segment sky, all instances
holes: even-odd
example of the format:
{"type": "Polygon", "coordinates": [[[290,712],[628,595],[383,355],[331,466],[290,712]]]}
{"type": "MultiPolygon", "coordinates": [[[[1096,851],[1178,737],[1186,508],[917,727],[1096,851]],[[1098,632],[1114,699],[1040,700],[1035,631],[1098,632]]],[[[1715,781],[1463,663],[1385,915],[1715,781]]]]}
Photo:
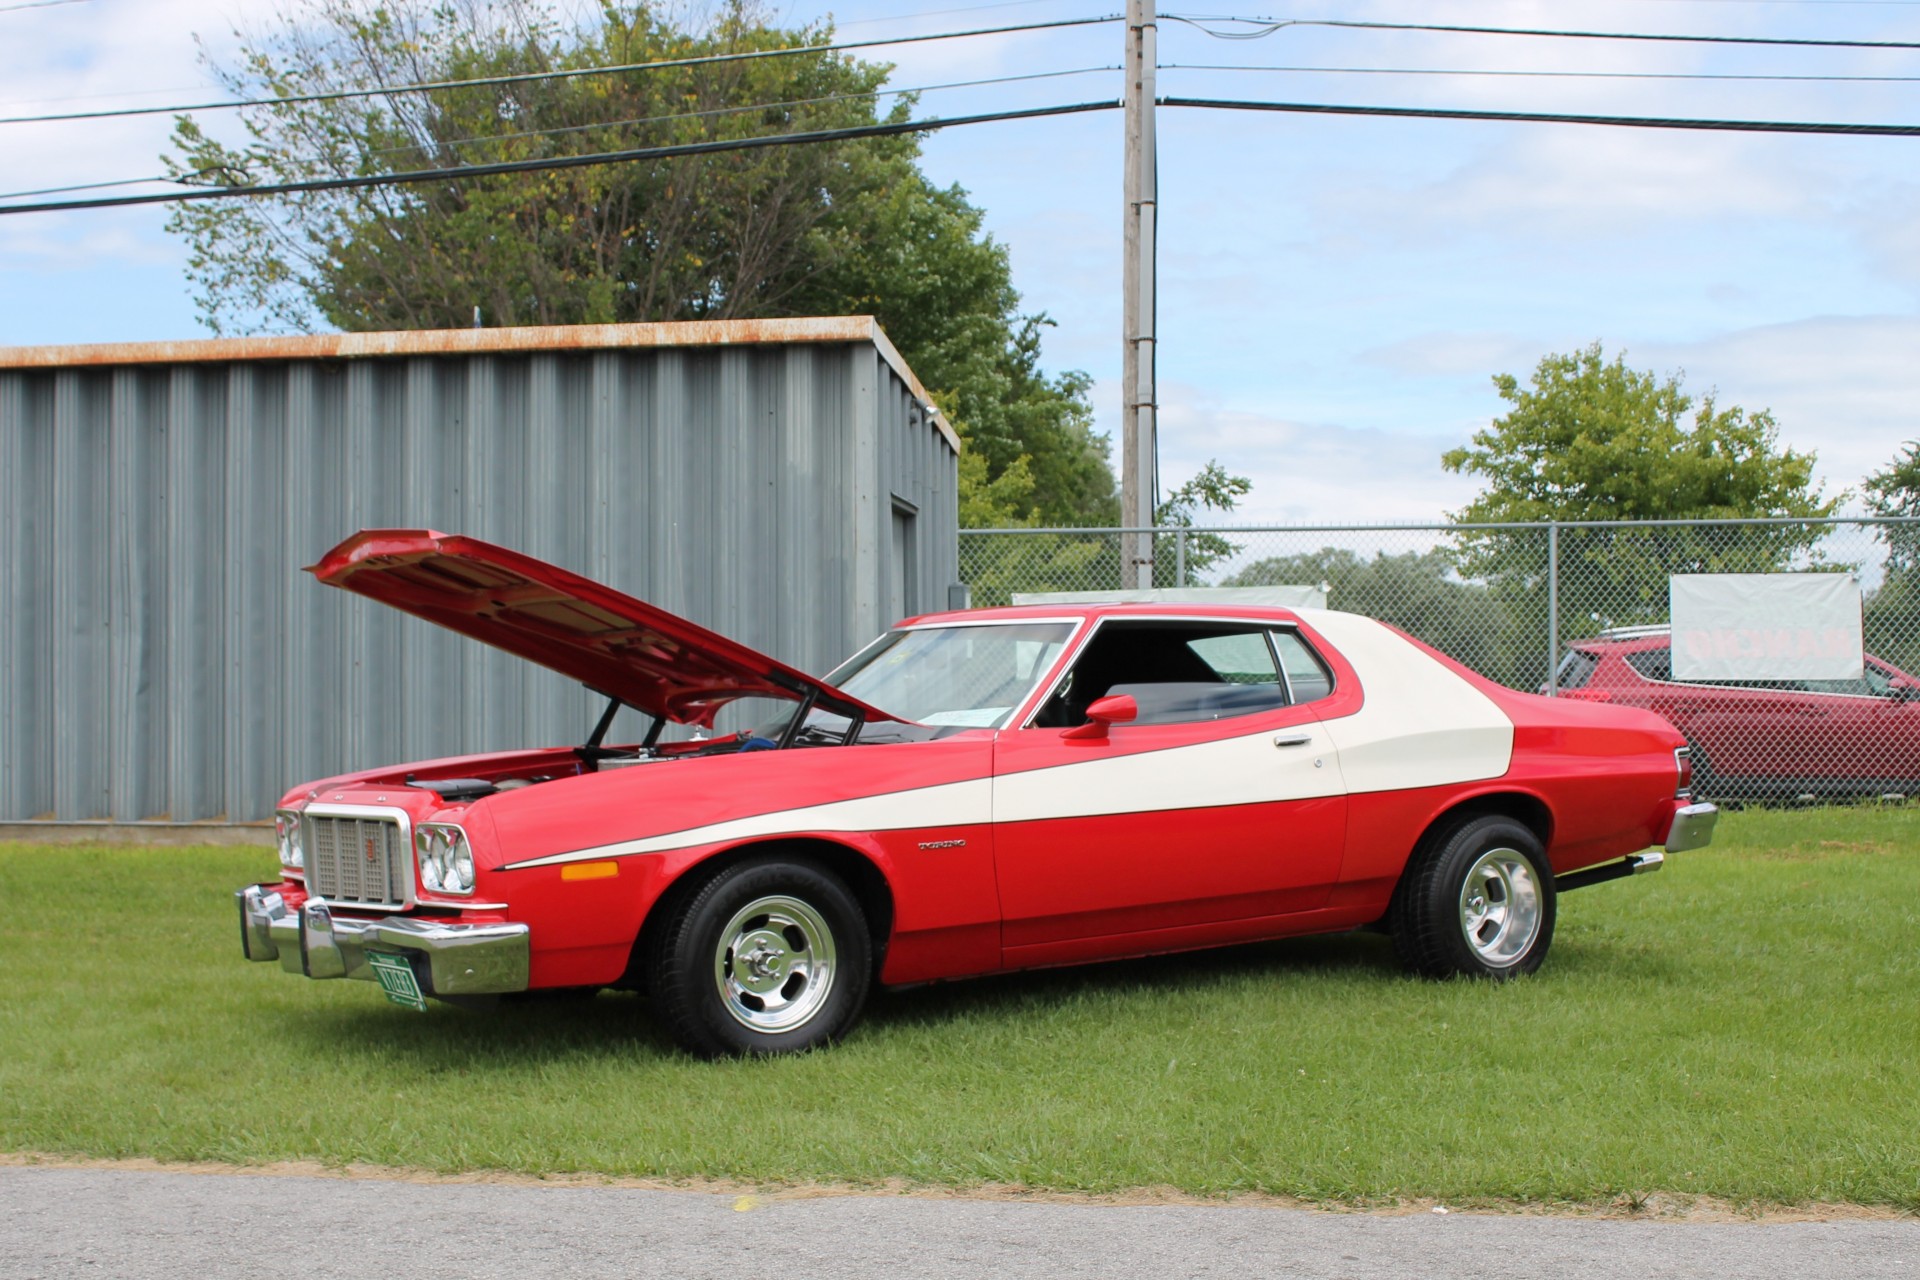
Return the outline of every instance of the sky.
{"type": "MultiPolygon", "coordinates": [[[[1826,494],[1854,489],[1920,431],[1920,138],[1841,138],[1164,109],[1158,112],[1160,474],[1169,489],[1215,458],[1255,482],[1235,523],[1423,522],[1441,519],[1473,498],[1480,481],[1444,471],[1439,457],[1504,411],[1493,375],[1527,376],[1543,356],[1599,342],[1637,368],[1683,375],[1686,388],[1777,417],[1782,445],[1815,453],[1826,494]]],[[[1170,18],[1160,25],[1160,92],[1173,96],[1650,116],[1920,124],[1920,51],[1624,42],[1291,26],[1259,39],[1226,40],[1170,18]]],[[[1024,308],[1049,315],[1045,365],[1091,373],[1098,428],[1115,433],[1121,356],[1122,116],[1110,112],[937,131],[924,142],[923,166],[934,181],[965,187],[1010,255],[1024,308]]],[[[232,59],[235,26],[263,25],[287,0],[74,0],[23,8],[0,0],[0,115],[177,103],[219,96],[199,58],[232,59]]],[[[204,337],[184,278],[185,246],[165,233],[163,208],[0,216],[0,346],[204,337]]],[[[1162,0],[1163,13],[1920,43],[1920,0],[1247,0],[1201,9],[1162,0]]],[[[918,114],[948,116],[1120,96],[1121,23],[877,48],[861,56],[893,62],[896,89],[1080,70],[1082,74],[923,92],[918,114]]],[[[160,116],[54,124],[0,124],[0,193],[159,174],[171,119],[160,116]]],[[[1123,1],[764,0],[769,16],[789,26],[831,19],[844,40],[942,32],[1117,13],[1123,1]]]]}

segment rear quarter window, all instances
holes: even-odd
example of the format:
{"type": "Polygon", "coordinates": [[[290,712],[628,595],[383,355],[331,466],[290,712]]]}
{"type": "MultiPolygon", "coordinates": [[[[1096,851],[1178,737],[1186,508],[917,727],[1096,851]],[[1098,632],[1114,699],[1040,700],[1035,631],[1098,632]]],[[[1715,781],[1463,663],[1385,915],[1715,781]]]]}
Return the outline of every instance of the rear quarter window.
{"type": "Polygon", "coordinates": [[[1565,690],[1581,689],[1587,685],[1599,663],[1597,655],[1575,649],[1568,652],[1561,661],[1555,677],[1557,688],[1565,690]]]}
{"type": "Polygon", "coordinates": [[[1664,682],[1673,681],[1670,650],[1661,648],[1642,651],[1626,655],[1625,660],[1633,669],[1646,679],[1664,682]]]}

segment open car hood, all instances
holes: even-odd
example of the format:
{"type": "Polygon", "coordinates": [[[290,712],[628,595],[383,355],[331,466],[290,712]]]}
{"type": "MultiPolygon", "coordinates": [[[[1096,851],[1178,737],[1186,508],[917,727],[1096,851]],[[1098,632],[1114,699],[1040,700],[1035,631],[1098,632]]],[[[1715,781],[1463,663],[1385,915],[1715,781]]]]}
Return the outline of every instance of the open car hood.
{"type": "Polygon", "coordinates": [[[307,569],[322,582],[373,599],[539,664],[649,714],[684,724],[710,726],[718,708],[740,697],[765,696],[797,701],[812,694],[820,705],[873,722],[897,719],[776,660],[671,613],[550,564],[474,538],[425,530],[366,530],[342,542],[307,569]]]}

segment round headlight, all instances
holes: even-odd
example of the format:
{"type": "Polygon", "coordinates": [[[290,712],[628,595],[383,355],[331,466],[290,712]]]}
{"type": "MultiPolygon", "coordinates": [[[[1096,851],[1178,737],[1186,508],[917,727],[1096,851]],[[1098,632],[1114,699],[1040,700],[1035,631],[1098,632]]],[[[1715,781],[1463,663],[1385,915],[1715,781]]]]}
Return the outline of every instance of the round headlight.
{"type": "Polygon", "coordinates": [[[415,842],[421,885],[427,889],[437,891],[441,887],[442,873],[439,858],[439,842],[434,831],[424,829],[416,833],[415,842]]]}
{"type": "Polygon", "coordinates": [[[456,833],[450,855],[446,885],[449,890],[463,893],[472,892],[475,880],[474,865],[471,850],[464,838],[456,833]]]}
{"type": "Polygon", "coordinates": [[[282,812],[275,814],[275,833],[281,865],[287,868],[300,869],[303,865],[303,853],[300,837],[300,820],[297,814],[282,812]]]}

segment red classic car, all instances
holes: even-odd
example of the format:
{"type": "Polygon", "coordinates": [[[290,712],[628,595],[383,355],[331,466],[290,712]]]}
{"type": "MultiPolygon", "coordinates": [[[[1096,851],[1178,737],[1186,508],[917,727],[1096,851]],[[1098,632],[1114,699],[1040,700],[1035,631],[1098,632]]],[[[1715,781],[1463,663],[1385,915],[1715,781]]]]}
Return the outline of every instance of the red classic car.
{"type": "Polygon", "coordinates": [[[1504,978],[1536,970],[1552,938],[1557,892],[1660,867],[1663,854],[1708,843],[1716,810],[1690,801],[1682,737],[1649,711],[1544,698],[1499,687],[1378,621],[1336,612],[1183,604],[1008,607],[907,619],[821,680],[576,574],[474,539],[405,530],[362,532],[312,567],[320,581],[384,602],[582,681],[608,698],[607,712],[583,745],[434,761],[343,775],[292,788],[279,804],[280,878],[237,892],[244,955],[314,978],[370,978],[405,1005],[543,989],[637,988],[676,1041],[698,1055],[796,1050],[830,1041],[853,1025],[871,987],[1382,925],[1416,973],[1504,978]],[[616,746],[603,740],[621,704],[652,718],[645,740],[616,746]],[[706,729],[710,736],[669,741],[669,723],[706,729]]]}
{"type": "Polygon", "coordinates": [[[1679,681],[1672,673],[1670,628],[1653,626],[1620,629],[1572,643],[1556,674],[1560,696],[1654,710],[1678,728],[1690,745],[1696,795],[1782,803],[1819,798],[1920,792],[1920,680],[1868,653],[1859,679],[1679,681]]]}

